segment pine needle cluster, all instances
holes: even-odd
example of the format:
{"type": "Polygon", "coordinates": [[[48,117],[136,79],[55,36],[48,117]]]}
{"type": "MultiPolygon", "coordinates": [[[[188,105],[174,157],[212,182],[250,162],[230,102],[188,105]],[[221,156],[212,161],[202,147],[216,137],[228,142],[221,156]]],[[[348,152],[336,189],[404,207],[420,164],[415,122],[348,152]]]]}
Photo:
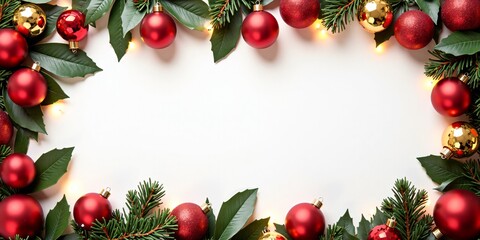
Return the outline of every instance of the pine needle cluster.
{"type": "Polygon", "coordinates": [[[236,14],[240,14],[239,12],[243,6],[248,9],[251,9],[255,1],[249,0],[209,0],[210,10],[210,17],[212,20],[212,24],[215,29],[219,29],[223,27],[227,24],[230,23],[230,19],[236,14]]]}
{"type": "Polygon", "coordinates": [[[322,5],[322,17],[324,26],[333,33],[341,32],[341,31],[345,30],[347,24],[351,23],[355,19],[358,9],[363,0],[326,0],[324,5],[322,5]]]}
{"type": "Polygon", "coordinates": [[[10,20],[13,19],[14,11],[21,5],[21,1],[17,0],[0,0],[0,9],[2,13],[0,19],[0,29],[7,28],[13,28],[13,22],[10,20]]]}

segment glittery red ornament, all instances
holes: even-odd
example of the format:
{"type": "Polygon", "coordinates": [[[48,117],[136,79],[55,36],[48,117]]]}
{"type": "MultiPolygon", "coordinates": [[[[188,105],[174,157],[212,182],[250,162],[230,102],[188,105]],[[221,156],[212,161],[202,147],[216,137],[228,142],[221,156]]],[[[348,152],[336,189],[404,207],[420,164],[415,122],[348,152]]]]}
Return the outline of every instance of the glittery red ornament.
{"type": "Polygon", "coordinates": [[[309,203],[301,203],[296,205],[287,213],[285,222],[285,226],[288,233],[294,240],[307,240],[318,239],[319,235],[323,234],[325,227],[325,219],[323,213],[319,210],[322,205],[321,201],[317,200],[313,204],[309,203]]]}
{"type": "Polygon", "coordinates": [[[452,31],[465,30],[474,30],[480,28],[480,0],[445,0],[441,7],[441,18],[446,27],[452,31]]]}
{"type": "Polygon", "coordinates": [[[401,240],[399,232],[395,229],[396,221],[393,219],[388,219],[386,224],[384,224],[376,226],[369,232],[367,240],[401,240]]]}
{"type": "Polygon", "coordinates": [[[5,184],[11,187],[16,188],[24,188],[32,183],[35,177],[36,173],[34,162],[30,157],[22,153],[13,153],[5,158],[0,165],[0,177],[5,184]]]}
{"type": "Polygon", "coordinates": [[[165,48],[172,44],[176,36],[177,29],[174,21],[168,14],[164,13],[160,5],[155,5],[152,13],[147,14],[143,19],[140,25],[140,34],[143,40],[148,46],[152,48],[159,49],[165,48]]]}
{"type": "Polygon", "coordinates": [[[266,48],[272,45],[276,40],[279,34],[279,27],[278,23],[273,15],[263,10],[263,6],[259,4],[254,5],[254,11],[247,16],[244,20],[242,26],[241,32],[244,39],[250,46],[261,49],[266,48]]]}
{"type": "Polygon", "coordinates": [[[0,202],[0,236],[7,239],[10,238],[15,240],[15,235],[19,235],[21,238],[34,237],[41,233],[44,225],[44,219],[42,207],[32,196],[18,194],[17,195],[13,195],[6,198],[0,202]]]}
{"type": "Polygon", "coordinates": [[[13,102],[18,105],[22,107],[32,107],[40,104],[45,98],[47,94],[47,84],[42,74],[39,73],[39,65],[35,63],[33,69],[23,68],[16,71],[10,76],[9,81],[7,85],[7,89],[8,95],[13,102]]]}
{"type": "Polygon", "coordinates": [[[109,220],[112,216],[112,207],[108,199],[110,193],[107,188],[107,191],[102,191],[100,194],[96,193],[89,193],[83,196],[77,200],[74,206],[73,213],[74,219],[77,224],[81,227],[86,230],[90,230],[96,220],[102,221],[102,219],[109,220]]]}
{"type": "Polygon", "coordinates": [[[445,193],[438,199],[434,209],[433,215],[436,226],[440,230],[442,234],[452,239],[459,240],[466,240],[477,239],[480,235],[480,198],[470,191],[456,189],[458,190],[452,190],[445,193]]]}
{"type": "Polygon", "coordinates": [[[199,240],[203,239],[207,232],[208,228],[208,219],[205,213],[209,209],[204,207],[204,210],[196,204],[192,203],[184,203],[179,205],[172,210],[171,215],[176,217],[178,225],[178,229],[175,233],[175,239],[180,240],[199,240]]]}
{"type": "Polygon", "coordinates": [[[17,66],[24,61],[27,56],[28,52],[28,46],[26,41],[24,37],[18,32],[14,30],[5,28],[0,30],[0,67],[7,68],[12,68],[17,66]]]}
{"type": "Polygon", "coordinates": [[[309,26],[314,23],[317,19],[319,15],[320,9],[320,2],[317,0],[280,0],[280,13],[282,18],[286,23],[292,27],[297,28],[305,28],[309,26]]]}
{"type": "Polygon", "coordinates": [[[5,145],[9,143],[13,135],[13,126],[11,121],[9,117],[6,112],[0,110],[0,145],[5,145]]]}
{"type": "Polygon", "coordinates": [[[57,31],[61,37],[69,42],[69,47],[74,51],[79,48],[78,46],[78,42],[85,38],[88,33],[88,25],[85,24],[85,15],[81,12],[77,10],[67,10],[60,14],[58,18],[56,23],[57,31]]]}
{"type": "Polygon", "coordinates": [[[469,87],[464,83],[465,79],[463,74],[462,80],[456,77],[451,77],[440,80],[433,88],[431,94],[431,101],[433,106],[437,112],[445,116],[456,117],[461,115],[465,113],[468,109],[470,105],[471,101],[471,93],[469,87]]]}
{"type": "Polygon", "coordinates": [[[394,29],[394,33],[395,37],[400,44],[404,47],[408,49],[415,50],[420,49],[426,46],[433,39],[434,31],[435,26],[432,20],[428,15],[423,12],[419,10],[411,10],[404,13],[399,17],[395,23],[394,29]]]}

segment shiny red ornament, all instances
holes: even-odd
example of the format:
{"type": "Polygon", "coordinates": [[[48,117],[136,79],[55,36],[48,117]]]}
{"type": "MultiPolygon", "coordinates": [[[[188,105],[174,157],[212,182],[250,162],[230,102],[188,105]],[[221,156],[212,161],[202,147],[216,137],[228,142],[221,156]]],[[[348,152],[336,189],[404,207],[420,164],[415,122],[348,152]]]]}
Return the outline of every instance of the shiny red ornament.
{"type": "Polygon", "coordinates": [[[445,0],[441,7],[441,18],[446,27],[452,31],[465,30],[474,30],[480,28],[480,0],[445,0]]]}
{"type": "Polygon", "coordinates": [[[292,27],[297,28],[306,28],[312,24],[318,19],[320,10],[320,1],[316,0],[280,0],[280,14],[282,18],[286,23],[292,27]]]}
{"type": "Polygon", "coordinates": [[[45,98],[47,94],[47,84],[42,74],[39,73],[39,65],[34,65],[35,69],[23,68],[16,71],[10,76],[9,81],[7,85],[7,89],[8,95],[13,102],[18,105],[22,107],[31,107],[39,105],[45,98]]]}
{"type": "Polygon", "coordinates": [[[17,66],[24,61],[27,56],[28,52],[28,45],[24,37],[18,32],[12,29],[3,28],[5,29],[0,29],[0,67],[5,68],[12,68],[17,66]]]}
{"type": "Polygon", "coordinates": [[[205,213],[209,209],[205,207],[202,211],[202,208],[196,204],[192,203],[184,203],[179,205],[172,210],[171,215],[176,217],[178,226],[178,229],[175,233],[175,239],[180,240],[202,240],[206,234],[208,229],[208,219],[205,213]]]}
{"type": "Polygon", "coordinates": [[[457,190],[452,190],[445,193],[438,199],[433,211],[433,215],[436,226],[441,232],[444,235],[451,239],[460,240],[466,240],[477,239],[480,235],[480,198],[470,191],[455,189],[457,190]]]}
{"type": "Polygon", "coordinates": [[[24,188],[32,183],[36,175],[36,171],[34,161],[28,156],[22,153],[13,153],[5,158],[0,165],[0,177],[5,184],[11,187],[16,188],[24,188]]]}
{"type": "Polygon", "coordinates": [[[112,216],[112,207],[108,199],[110,193],[107,188],[107,191],[102,191],[100,194],[96,193],[89,193],[83,196],[77,200],[74,206],[73,211],[74,221],[82,228],[86,230],[90,230],[96,220],[102,221],[102,219],[109,220],[112,216]]]}
{"type": "Polygon", "coordinates": [[[16,194],[6,198],[0,202],[0,236],[7,239],[15,239],[16,234],[22,238],[33,237],[40,234],[44,225],[44,219],[42,207],[37,200],[30,196],[26,195],[16,194]]]}
{"type": "Polygon", "coordinates": [[[85,15],[81,12],[77,10],[67,10],[60,14],[58,18],[56,23],[57,31],[61,37],[69,42],[70,49],[74,50],[78,49],[78,42],[85,38],[88,33],[88,26],[85,22],[85,15]]]}
{"type": "Polygon", "coordinates": [[[172,44],[176,36],[177,31],[175,22],[169,15],[163,12],[160,5],[156,5],[152,13],[147,14],[143,19],[140,25],[140,34],[143,40],[148,46],[152,48],[159,49],[165,48],[172,44]]]}
{"type": "Polygon", "coordinates": [[[263,6],[258,4],[254,6],[254,11],[251,13],[244,19],[241,30],[244,40],[251,46],[259,49],[266,48],[272,45],[276,40],[279,34],[279,26],[277,21],[273,15],[263,10],[263,6]]]}
{"type": "Polygon", "coordinates": [[[428,45],[433,38],[435,26],[431,18],[425,13],[419,10],[411,10],[404,13],[399,17],[395,23],[394,30],[394,35],[397,40],[403,47],[408,49],[415,50],[420,49],[428,45]]]}
{"type": "Polygon", "coordinates": [[[287,213],[285,222],[285,226],[288,233],[294,240],[307,240],[318,239],[319,235],[323,234],[325,230],[325,219],[323,214],[320,210],[321,202],[317,200],[313,204],[309,203],[301,203],[296,205],[287,213]]]}
{"type": "Polygon", "coordinates": [[[396,221],[393,219],[388,219],[386,224],[378,225],[376,226],[369,232],[367,240],[401,240],[401,238],[399,232],[395,229],[396,221]]]}
{"type": "Polygon", "coordinates": [[[432,90],[431,95],[431,101],[433,106],[437,112],[445,116],[456,117],[461,115],[465,113],[468,109],[470,105],[471,101],[471,93],[469,88],[463,81],[458,78],[454,77],[450,77],[441,80],[436,84],[432,90]]]}
{"type": "Polygon", "coordinates": [[[7,113],[3,111],[0,110],[0,145],[5,145],[9,143],[13,135],[13,126],[11,121],[7,113]]]}

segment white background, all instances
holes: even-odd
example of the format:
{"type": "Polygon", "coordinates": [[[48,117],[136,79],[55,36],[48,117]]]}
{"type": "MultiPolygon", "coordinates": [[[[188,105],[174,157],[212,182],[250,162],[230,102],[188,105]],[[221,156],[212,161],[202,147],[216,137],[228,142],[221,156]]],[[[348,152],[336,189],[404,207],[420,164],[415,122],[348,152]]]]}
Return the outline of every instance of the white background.
{"type": "MultiPolygon", "coordinates": [[[[191,31],[177,24],[178,31],[175,43],[166,49],[154,50],[141,43],[137,27],[134,31],[134,46],[119,64],[109,43],[105,16],[89,34],[88,39],[82,42],[82,48],[105,70],[84,80],[66,80],[60,84],[71,98],[58,105],[44,109],[48,135],[40,137],[39,143],[31,143],[29,155],[36,159],[43,153],[55,148],[75,146],[74,156],[67,173],[57,185],[38,195],[46,212],[65,194],[72,207],[77,198],[88,192],[98,192],[107,186],[112,188],[111,202],[115,208],[123,208],[126,191],[137,187],[138,182],[151,178],[165,184],[166,194],[164,206],[172,208],[183,202],[202,203],[208,196],[217,214],[221,204],[237,192],[249,188],[259,188],[255,216],[260,218],[271,216],[273,221],[283,223],[285,215],[291,207],[300,202],[309,202],[320,195],[324,200],[323,210],[328,223],[334,223],[348,208],[357,223],[362,213],[368,218],[384,198],[392,195],[391,189],[396,179],[406,177],[418,187],[429,191],[432,199],[431,210],[438,195],[432,190],[434,186],[415,157],[437,154],[441,147],[441,133],[452,119],[445,119],[435,112],[430,102],[430,88],[423,74],[423,65],[429,57],[426,49],[412,51],[404,49],[393,39],[376,51],[373,37],[354,22],[341,34],[325,35],[314,27],[299,30],[288,27],[279,16],[278,1],[266,9],[279,20],[280,36],[273,46],[264,50],[253,49],[241,39],[236,50],[228,58],[217,64],[213,62],[208,32],[191,31]]],[[[57,35],[50,42],[64,42],[57,35]]]]}

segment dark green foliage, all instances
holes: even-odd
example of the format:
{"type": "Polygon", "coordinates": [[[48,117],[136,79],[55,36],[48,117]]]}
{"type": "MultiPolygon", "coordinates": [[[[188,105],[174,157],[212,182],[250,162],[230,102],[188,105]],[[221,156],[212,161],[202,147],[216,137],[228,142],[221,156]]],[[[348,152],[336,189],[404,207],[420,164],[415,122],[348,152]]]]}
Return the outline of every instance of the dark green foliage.
{"type": "Polygon", "coordinates": [[[16,0],[0,0],[0,4],[2,12],[2,16],[0,20],[0,29],[7,28],[13,28],[13,22],[10,20],[14,18],[13,17],[14,11],[20,6],[21,2],[22,1],[16,0]]]}
{"type": "Polygon", "coordinates": [[[251,0],[209,0],[210,12],[210,17],[212,21],[213,26],[216,30],[225,26],[225,24],[229,23],[235,14],[241,14],[241,6],[251,9],[255,1],[251,0]]]}
{"type": "Polygon", "coordinates": [[[362,0],[326,0],[324,5],[322,5],[322,17],[324,26],[333,33],[341,32],[341,31],[345,30],[347,24],[351,23],[355,19],[359,5],[364,1],[362,0]]]}

